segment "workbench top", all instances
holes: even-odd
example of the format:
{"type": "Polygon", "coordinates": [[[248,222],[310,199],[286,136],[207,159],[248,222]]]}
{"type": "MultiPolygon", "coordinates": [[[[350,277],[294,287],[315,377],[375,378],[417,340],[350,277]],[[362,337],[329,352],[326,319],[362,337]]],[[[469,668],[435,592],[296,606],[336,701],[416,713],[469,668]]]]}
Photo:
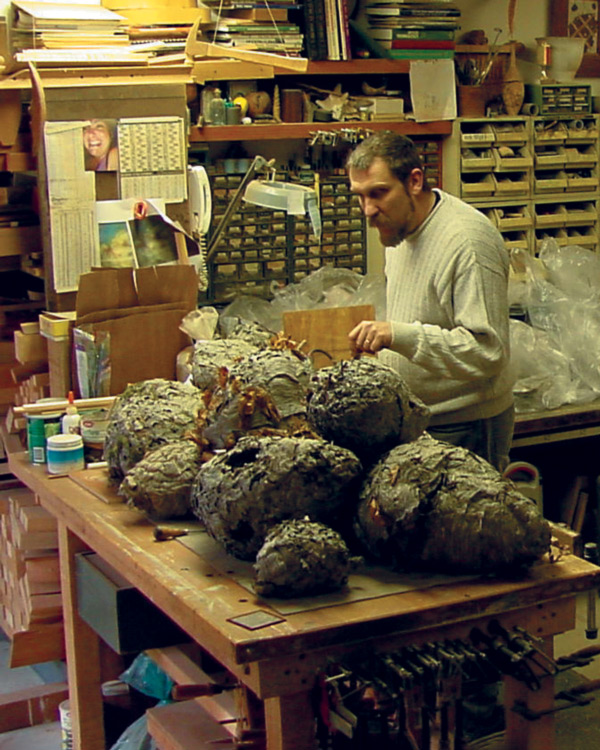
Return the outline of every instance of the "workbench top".
{"type": "Polygon", "coordinates": [[[40,496],[42,504],[74,533],[167,613],[197,641],[210,644],[210,650],[228,666],[304,653],[307,649],[324,649],[355,641],[430,628],[439,622],[464,621],[481,616],[489,617],[512,608],[538,605],[600,584],[600,569],[571,555],[558,563],[540,562],[518,580],[458,577],[444,584],[362,600],[338,601],[333,606],[328,595],[322,595],[322,607],[283,615],[217,567],[177,540],[156,543],[153,524],[138,512],[110,498],[105,502],[68,477],[49,477],[44,467],[30,464],[24,452],[10,457],[10,470],[40,496]],[[273,623],[251,629],[231,621],[253,613],[273,623]]]}

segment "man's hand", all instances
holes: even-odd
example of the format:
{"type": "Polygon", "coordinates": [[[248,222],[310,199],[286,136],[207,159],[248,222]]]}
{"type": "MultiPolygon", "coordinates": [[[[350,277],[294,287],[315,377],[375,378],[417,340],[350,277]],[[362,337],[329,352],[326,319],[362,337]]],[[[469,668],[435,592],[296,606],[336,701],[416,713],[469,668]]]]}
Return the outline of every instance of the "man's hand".
{"type": "Polygon", "coordinates": [[[349,334],[350,345],[353,350],[357,352],[365,351],[363,352],[375,353],[384,348],[388,348],[391,344],[391,327],[389,323],[384,321],[361,321],[349,334]]]}

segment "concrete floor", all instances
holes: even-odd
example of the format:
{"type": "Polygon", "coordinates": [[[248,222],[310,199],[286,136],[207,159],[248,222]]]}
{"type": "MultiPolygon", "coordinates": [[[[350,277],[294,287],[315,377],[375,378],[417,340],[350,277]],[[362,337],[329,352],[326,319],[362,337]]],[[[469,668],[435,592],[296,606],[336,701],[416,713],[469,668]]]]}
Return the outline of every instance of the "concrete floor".
{"type": "MultiPolygon", "coordinates": [[[[20,667],[11,669],[8,665],[10,654],[10,644],[5,635],[0,630],[0,693],[5,694],[43,684],[58,679],[64,680],[63,676],[54,676],[62,672],[62,665],[42,665],[37,669],[30,667],[20,667]]],[[[0,750],[62,750],[61,726],[57,715],[57,721],[42,725],[17,730],[0,734],[0,750]]]]}
{"type": "MultiPolygon", "coordinates": [[[[60,721],[0,734],[0,750],[65,750],[62,745],[60,721]]],[[[7,665],[10,649],[9,642],[3,639],[0,643],[0,693],[7,693],[55,680],[55,675],[45,679],[44,671],[60,669],[62,665],[43,665],[39,668],[23,667],[11,670],[7,665]]],[[[587,646],[600,645],[600,640],[587,640],[585,634],[587,619],[587,594],[580,596],[578,601],[576,629],[555,637],[555,657],[572,653],[587,646]]],[[[557,713],[557,750],[579,750],[575,736],[580,736],[582,727],[586,722],[581,720],[582,714],[577,714],[584,709],[576,708],[557,713]]],[[[590,665],[577,669],[577,673],[590,680],[600,678],[600,655],[590,665]]],[[[583,743],[580,750],[589,750],[600,745],[583,743]]],[[[597,608],[600,623],[600,600],[597,600],[597,608]]],[[[600,725],[592,728],[600,733],[600,725]]],[[[600,703],[600,693],[594,699],[600,703]]]]}

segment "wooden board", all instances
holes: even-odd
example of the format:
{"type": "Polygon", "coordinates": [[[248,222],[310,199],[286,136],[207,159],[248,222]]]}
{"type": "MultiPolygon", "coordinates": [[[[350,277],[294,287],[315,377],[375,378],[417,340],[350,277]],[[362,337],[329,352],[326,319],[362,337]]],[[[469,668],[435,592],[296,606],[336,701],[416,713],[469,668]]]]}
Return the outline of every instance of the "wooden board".
{"type": "Polygon", "coordinates": [[[146,713],[148,724],[148,732],[158,744],[162,750],[184,750],[191,747],[202,750],[211,748],[233,746],[231,735],[223,728],[205,711],[197,700],[191,700],[180,703],[175,703],[150,709],[146,713]]]}
{"type": "Polygon", "coordinates": [[[374,305],[361,305],[308,310],[288,311],[283,313],[284,334],[297,342],[306,342],[302,350],[308,354],[312,353],[313,365],[318,368],[330,365],[334,362],[344,359],[350,359],[353,355],[348,338],[349,333],[361,320],[372,320],[375,316],[374,305]]]}
{"type": "Polygon", "coordinates": [[[56,721],[59,703],[69,698],[67,683],[52,683],[7,693],[0,696],[0,732],[3,733],[30,726],[56,721]]]}
{"type": "Polygon", "coordinates": [[[42,663],[48,661],[65,659],[64,627],[61,621],[48,624],[40,624],[29,630],[14,632],[11,636],[11,649],[9,665],[12,668],[42,663]]]}
{"type": "Polygon", "coordinates": [[[108,504],[120,504],[124,502],[114,489],[110,488],[108,481],[108,469],[105,467],[94,469],[87,469],[71,472],[68,477],[99,499],[108,504]]]}

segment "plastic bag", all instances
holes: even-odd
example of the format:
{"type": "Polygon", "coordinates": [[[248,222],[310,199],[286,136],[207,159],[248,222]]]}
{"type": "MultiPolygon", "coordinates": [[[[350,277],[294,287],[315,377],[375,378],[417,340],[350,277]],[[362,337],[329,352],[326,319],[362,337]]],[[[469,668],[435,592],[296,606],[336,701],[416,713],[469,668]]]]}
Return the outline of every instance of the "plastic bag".
{"type": "Polygon", "coordinates": [[[206,306],[192,311],[185,315],[179,327],[184,332],[193,340],[209,340],[213,338],[217,326],[219,314],[215,307],[206,306]]]}
{"type": "Polygon", "coordinates": [[[225,337],[241,321],[255,322],[274,334],[283,330],[283,313],[289,311],[371,304],[375,307],[377,319],[385,320],[385,279],[383,275],[364,276],[348,269],[323,266],[298,282],[276,290],[272,302],[249,296],[239,296],[222,311],[219,320],[219,331],[225,337]]]}
{"type": "MultiPolygon", "coordinates": [[[[174,684],[170,677],[142,651],[134,660],[128,669],[120,675],[120,679],[145,695],[158,699],[158,705],[170,703],[170,695],[174,684]]],[[[158,750],[158,747],[147,731],[147,725],[146,716],[144,715],[132,723],[121,735],[110,750],[158,750]]]]}
{"type": "Polygon", "coordinates": [[[532,326],[548,333],[554,347],[566,357],[570,364],[572,371],[580,382],[584,400],[587,400],[589,390],[600,394],[600,364],[597,353],[600,348],[600,261],[589,250],[576,246],[559,247],[555,240],[547,240],[543,246],[539,257],[543,261],[547,279],[532,275],[529,265],[527,305],[528,319],[532,326]]]}
{"type": "Polygon", "coordinates": [[[129,726],[112,746],[110,750],[159,750],[158,746],[147,730],[147,720],[145,715],[143,715],[129,726]]]}
{"type": "Polygon", "coordinates": [[[600,257],[588,249],[575,245],[559,247],[555,240],[544,242],[540,251],[539,257],[547,271],[547,280],[570,297],[582,300],[596,300],[600,295],[600,257]]]}
{"type": "Polygon", "coordinates": [[[567,357],[554,346],[548,334],[521,321],[510,320],[510,331],[511,361],[515,372],[516,380],[513,390],[515,398],[515,408],[518,413],[553,409],[567,403],[577,403],[583,400],[591,400],[592,392],[586,389],[579,383],[567,357]]]}
{"type": "Polygon", "coordinates": [[[169,700],[174,683],[168,675],[151,659],[142,651],[134,660],[127,670],[120,675],[120,679],[124,682],[140,692],[148,696],[159,700],[165,702],[169,700]]]}

